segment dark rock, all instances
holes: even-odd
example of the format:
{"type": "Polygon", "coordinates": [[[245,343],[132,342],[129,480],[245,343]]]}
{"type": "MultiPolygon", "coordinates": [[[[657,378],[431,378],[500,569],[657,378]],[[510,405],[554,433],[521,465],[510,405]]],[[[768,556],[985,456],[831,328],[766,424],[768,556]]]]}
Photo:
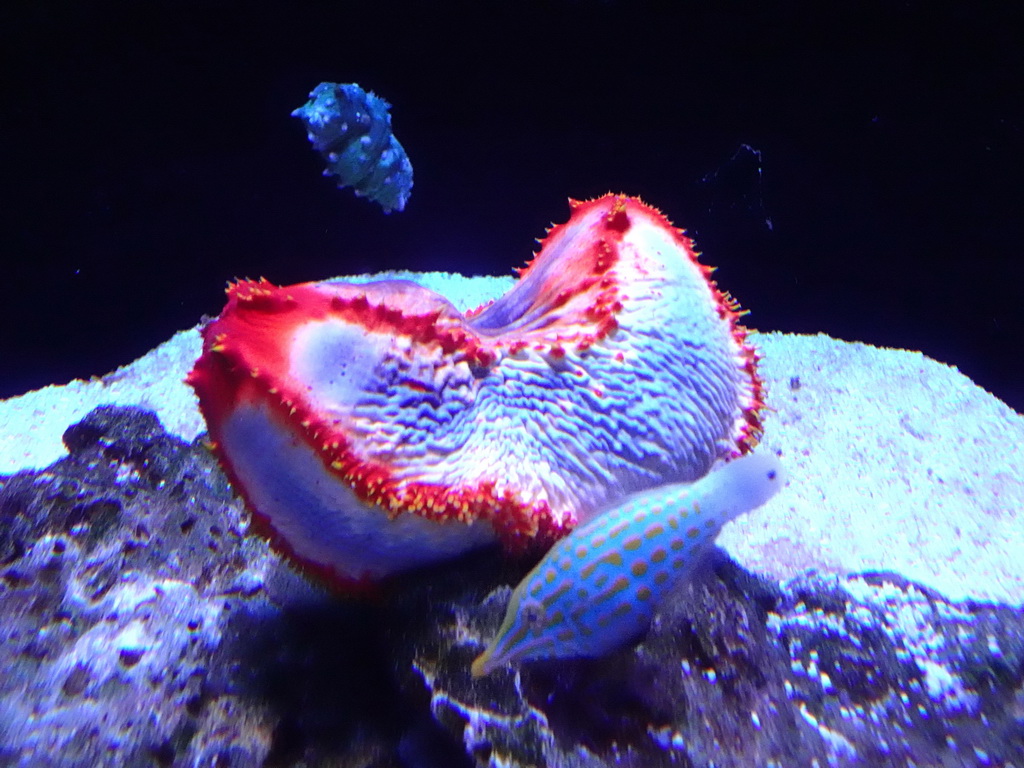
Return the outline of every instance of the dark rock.
{"type": "Polygon", "coordinates": [[[187,444],[165,433],[152,414],[129,408],[102,408],[66,431],[70,455],[44,470],[0,479],[0,766],[360,766],[366,768],[459,768],[463,766],[887,766],[1024,765],[1024,617],[1019,610],[994,605],[954,604],[896,574],[875,573],[844,579],[808,575],[778,587],[744,571],[719,552],[663,606],[644,641],[604,659],[540,662],[473,681],[468,666],[497,628],[512,588],[531,565],[485,552],[394,579],[369,597],[337,596],[294,571],[249,530],[249,518],[203,443],[187,444]]]}
{"type": "MultiPolygon", "coordinates": [[[[779,587],[746,573],[718,551],[700,576],[681,587],[660,611],[644,641],[605,659],[538,662],[473,681],[467,665],[497,628],[511,590],[502,585],[481,600],[478,587],[456,591],[431,636],[413,639],[414,666],[432,691],[431,708],[438,720],[463,741],[477,765],[546,766],[805,766],[1024,765],[1024,617],[1020,611],[996,606],[952,604],[900,577],[806,577],[779,587]]],[[[409,604],[424,600],[425,586],[419,595],[406,595],[409,604]]]]}
{"type": "Polygon", "coordinates": [[[395,687],[374,641],[381,629],[368,602],[338,598],[296,574],[259,538],[248,535],[249,519],[208,450],[199,442],[189,445],[165,433],[153,414],[129,408],[102,407],[64,433],[70,455],[42,471],[0,477],[0,675],[0,766],[318,765],[398,766],[398,743],[410,718],[395,687]]]}

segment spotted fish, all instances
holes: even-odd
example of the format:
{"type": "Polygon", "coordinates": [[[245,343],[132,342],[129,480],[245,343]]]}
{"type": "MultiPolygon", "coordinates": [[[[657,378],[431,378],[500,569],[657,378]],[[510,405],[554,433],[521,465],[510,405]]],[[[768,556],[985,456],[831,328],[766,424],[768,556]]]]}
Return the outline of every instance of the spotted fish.
{"type": "Polygon", "coordinates": [[[785,483],[782,468],[775,454],[765,453],[738,458],[692,484],[670,484],[635,494],[558,542],[514,591],[498,634],[472,665],[472,676],[481,677],[511,662],[548,658],[603,655],[632,639],[647,627],[658,604],[715,540],[724,523],[765,503],[785,483]]]}

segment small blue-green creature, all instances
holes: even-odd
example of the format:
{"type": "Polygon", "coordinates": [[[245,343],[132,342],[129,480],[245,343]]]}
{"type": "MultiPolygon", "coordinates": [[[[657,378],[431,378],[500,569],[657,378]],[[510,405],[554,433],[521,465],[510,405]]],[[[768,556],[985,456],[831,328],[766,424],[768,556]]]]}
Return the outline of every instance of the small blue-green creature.
{"type": "Polygon", "coordinates": [[[405,151],[392,132],[389,103],[372,92],[366,92],[356,84],[339,84],[326,82],[318,85],[310,94],[311,100],[303,106],[293,111],[292,115],[303,120],[307,128],[308,138],[327,163],[325,174],[338,176],[338,187],[352,186],[357,196],[366,197],[380,204],[387,214],[392,210],[403,210],[413,187],[413,169],[405,151]]]}
{"type": "Polygon", "coordinates": [[[692,484],[670,484],[636,494],[576,530],[556,544],[513,592],[503,623],[491,644],[472,664],[473,677],[484,676],[509,663],[548,658],[604,655],[634,638],[648,626],[658,604],[709,548],[726,522],[767,502],[784,484],[783,470],[775,454],[763,453],[736,459],[692,484]]]}

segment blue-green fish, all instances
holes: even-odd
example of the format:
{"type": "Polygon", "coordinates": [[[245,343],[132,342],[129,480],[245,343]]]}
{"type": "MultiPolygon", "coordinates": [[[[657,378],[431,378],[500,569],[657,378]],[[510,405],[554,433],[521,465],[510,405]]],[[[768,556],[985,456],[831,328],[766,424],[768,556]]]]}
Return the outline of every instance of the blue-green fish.
{"type": "Polygon", "coordinates": [[[503,623],[491,644],[472,664],[473,677],[484,676],[508,663],[547,658],[604,655],[634,638],[647,627],[659,603],[711,545],[726,522],[763,504],[785,483],[781,463],[773,453],[763,453],[736,459],[692,484],[667,484],[632,496],[579,528],[556,544],[513,592],[503,623]]]}

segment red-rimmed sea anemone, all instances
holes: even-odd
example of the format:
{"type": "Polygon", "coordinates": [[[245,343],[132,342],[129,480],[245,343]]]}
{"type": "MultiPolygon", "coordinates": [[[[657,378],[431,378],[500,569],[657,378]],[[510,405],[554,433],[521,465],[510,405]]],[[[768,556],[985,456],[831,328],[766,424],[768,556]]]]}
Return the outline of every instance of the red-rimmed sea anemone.
{"type": "Polygon", "coordinates": [[[763,394],[754,352],[737,320],[737,305],[710,280],[711,269],[698,263],[691,241],[659,212],[633,197],[608,195],[589,202],[571,201],[571,219],[552,229],[514,287],[491,304],[464,316],[443,297],[412,282],[389,280],[361,284],[333,281],[278,287],[264,281],[242,281],[229,286],[227,308],[204,328],[204,351],[190,375],[220,461],[258,518],[268,526],[277,545],[306,566],[342,582],[370,580],[451,556],[497,539],[513,549],[531,541],[547,544],[625,493],[669,482],[696,480],[718,459],[740,455],[757,443],[763,394]]]}

